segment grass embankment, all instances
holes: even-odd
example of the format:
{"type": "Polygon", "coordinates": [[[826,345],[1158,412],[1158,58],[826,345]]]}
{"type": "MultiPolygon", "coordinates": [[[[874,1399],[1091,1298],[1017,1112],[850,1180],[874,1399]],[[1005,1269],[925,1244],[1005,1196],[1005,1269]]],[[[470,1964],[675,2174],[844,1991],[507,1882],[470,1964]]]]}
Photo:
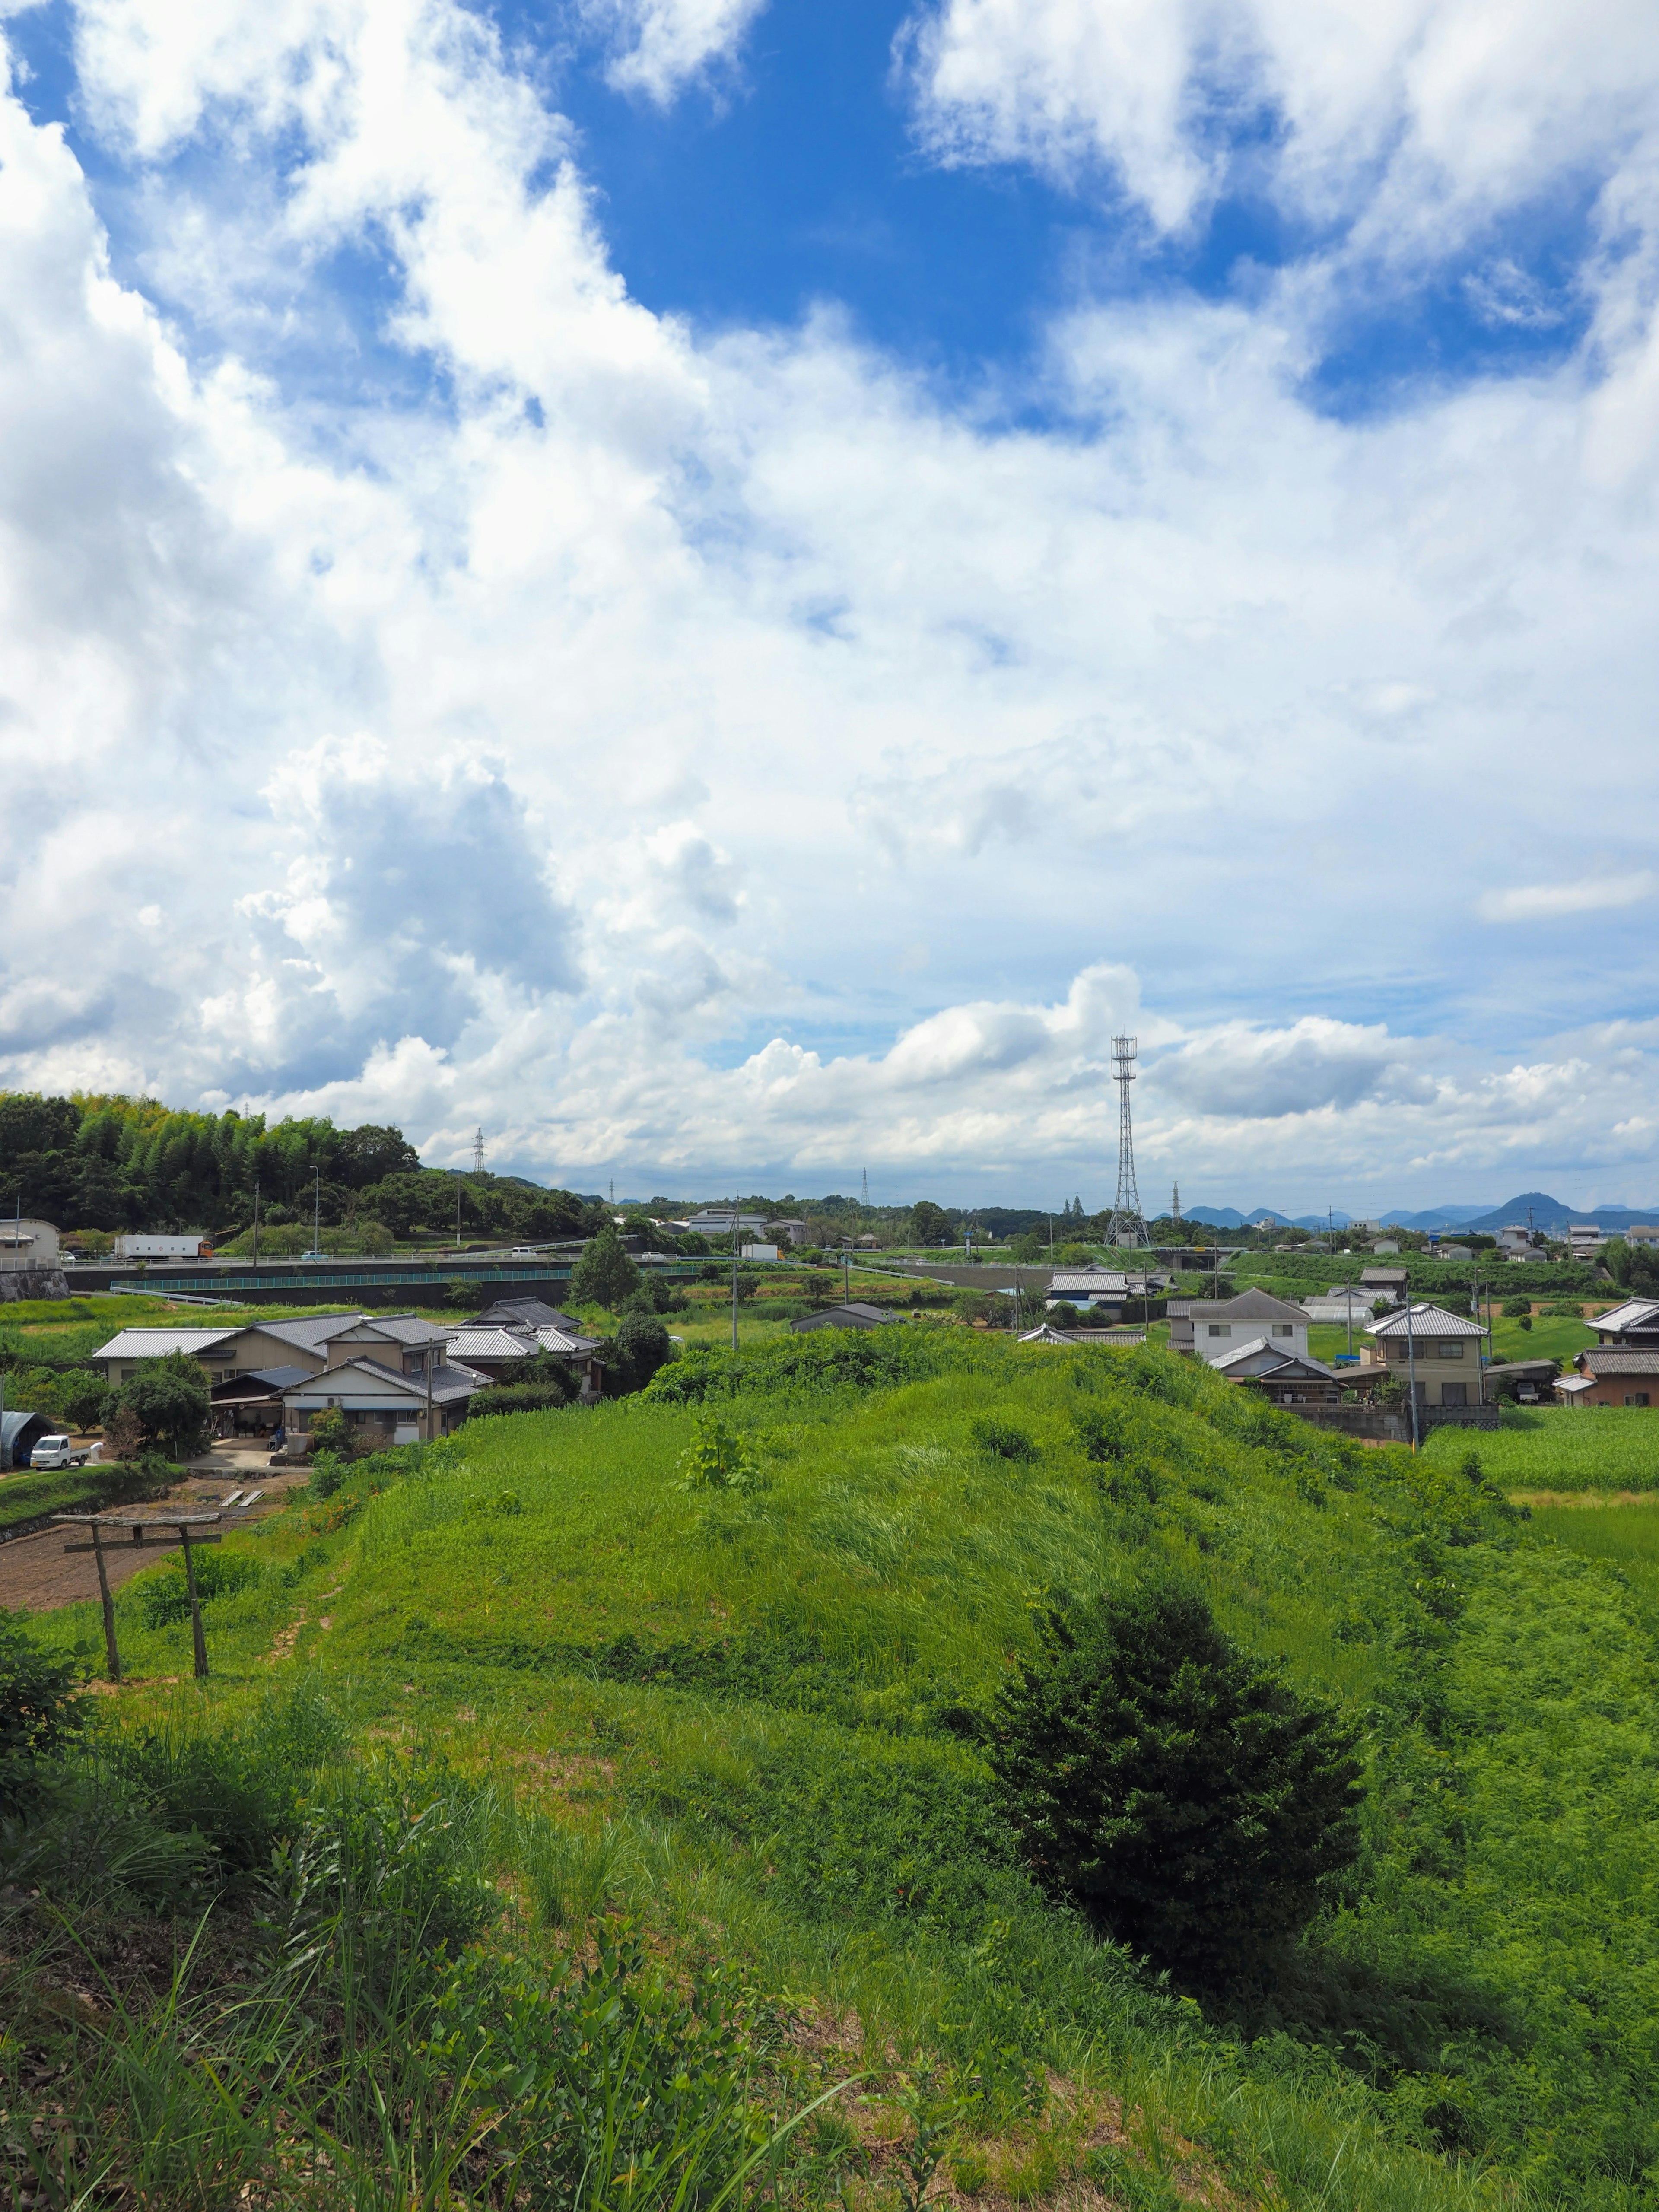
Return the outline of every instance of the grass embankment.
{"type": "MultiPolygon", "coordinates": [[[[617,1907],[641,1917],[662,1958],[740,1960],[761,1993],[788,1992],[785,2100],[866,2066],[877,2103],[845,2120],[814,2119],[790,2191],[892,2202],[893,2148],[945,2114],[961,2181],[1026,2202],[1115,2171],[1117,2202],[1172,2206],[1186,2198],[1369,2212],[1494,2204],[1637,2208],[1659,2153],[1659,2082],[1650,2031],[1659,1998],[1659,1891],[1644,1842],[1659,1814],[1654,1644],[1638,1591],[1507,1515],[1440,1441],[1424,1456],[1357,1450],[1164,1356],[1026,1352],[963,1330],[906,1330],[748,1348],[738,1372],[694,1353],[644,1401],[484,1422],[449,1445],[369,1464],[326,1503],[301,1504],[223,1547],[251,1562],[250,1579],[207,1607],[215,1680],[203,1691],[135,1686],[102,1704],[113,1743],[138,1744],[164,1714],[181,1772],[292,1682],[331,1717],[315,1758],[451,1778],[428,1788],[515,1903],[513,1939],[544,1960],[617,1907]],[[1178,1996],[1042,1897],[1010,1855],[980,1749],[988,1698],[1029,1641],[1036,1594],[1101,1587],[1149,1554],[1181,1562],[1234,1636],[1364,1720],[1371,1785],[1365,1859],[1352,1886],[1267,1988],[1178,1996]],[[740,1494],[679,1486],[700,1391],[744,1434],[764,1486],[740,1494]],[[1107,1407],[1124,1455],[1103,1466],[1086,1457],[1073,1416],[1107,1407]],[[1012,1458],[975,1448],[969,1423],[989,1413],[1024,1438],[1012,1458]],[[1147,2155],[1114,2168],[1125,2117],[1147,2155]]],[[[153,1595],[164,1568],[124,1588],[116,1606],[128,1667],[152,1681],[188,1672],[188,1626],[153,1595]]],[[[96,1609],[76,1607],[40,1626],[56,1647],[96,1659],[96,1609]]]]}
{"type": "Polygon", "coordinates": [[[53,1514],[97,1511],[109,1506],[138,1502],[160,1493],[155,1485],[135,1466],[109,1465],[76,1469],[13,1473],[0,1481],[0,1541],[47,1522],[53,1514]]]}

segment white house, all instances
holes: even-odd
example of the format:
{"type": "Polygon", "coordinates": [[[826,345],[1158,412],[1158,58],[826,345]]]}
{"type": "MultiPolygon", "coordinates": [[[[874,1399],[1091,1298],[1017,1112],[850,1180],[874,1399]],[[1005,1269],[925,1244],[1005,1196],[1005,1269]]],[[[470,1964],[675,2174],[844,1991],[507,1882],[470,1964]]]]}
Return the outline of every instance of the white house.
{"type": "Polygon", "coordinates": [[[1227,1300],[1172,1302],[1169,1309],[1170,1349],[1197,1355],[1210,1363],[1255,1338],[1266,1340],[1273,1350],[1305,1361],[1309,1357],[1308,1316],[1304,1310],[1254,1286],[1227,1300]]]}

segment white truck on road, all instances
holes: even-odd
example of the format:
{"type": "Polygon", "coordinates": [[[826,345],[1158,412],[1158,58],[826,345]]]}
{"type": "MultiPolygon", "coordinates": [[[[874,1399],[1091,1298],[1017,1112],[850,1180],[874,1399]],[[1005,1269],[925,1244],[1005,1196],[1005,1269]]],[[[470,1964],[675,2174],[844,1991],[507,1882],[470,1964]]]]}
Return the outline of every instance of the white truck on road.
{"type": "Polygon", "coordinates": [[[72,1468],[86,1464],[86,1450],[73,1449],[69,1435],[54,1435],[41,1438],[34,1444],[30,1455],[31,1469],[42,1470],[72,1468]]]}
{"type": "Polygon", "coordinates": [[[179,1261],[213,1258],[213,1248],[210,1239],[198,1232],[184,1235],[123,1234],[115,1240],[114,1256],[118,1261],[155,1260],[179,1261]]]}

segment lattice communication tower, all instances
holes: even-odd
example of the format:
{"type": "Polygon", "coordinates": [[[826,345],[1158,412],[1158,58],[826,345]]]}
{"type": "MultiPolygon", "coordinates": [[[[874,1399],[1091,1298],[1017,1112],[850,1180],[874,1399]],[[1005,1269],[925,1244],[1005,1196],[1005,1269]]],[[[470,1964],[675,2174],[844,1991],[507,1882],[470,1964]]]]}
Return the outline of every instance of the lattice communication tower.
{"type": "Polygon", "coordinates": [[[473,1146],[474,1173],[478,1174],[483,1172],[485,1151],[483,1131],[481,1125],[476,1128],[473,1146]]]}
{"type": "Polygon", "coordinates": [[[1133,1154],[1130,1085],[1135,1079],[1134,1062],[1138,1054],[1138,1038],[1121,1035],[1112,1040],[1113,1076],[1120,1089],[1120,1128],[1117,1193],[1108,1230],[1108,1243],[1119,1247],[1150,1246],[1152,1241],[1139,1196],[1133,1154]]]}

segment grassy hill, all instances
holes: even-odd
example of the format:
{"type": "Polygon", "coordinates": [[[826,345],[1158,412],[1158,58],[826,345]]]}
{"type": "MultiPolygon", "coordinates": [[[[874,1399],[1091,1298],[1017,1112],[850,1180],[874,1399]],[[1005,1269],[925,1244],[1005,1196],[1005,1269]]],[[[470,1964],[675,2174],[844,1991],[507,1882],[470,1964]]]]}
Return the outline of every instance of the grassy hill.
{"type": "MultiPolygon", "coordinates": [[[[968,1333],[925,1328],[752,1340],[738,1363],[696,1347],[638,1401],[478,1423],[448,1444],[365,1462],[339,1491],[233,1540],[221,1556],[245,1560],[205,1609],[214,1680],[189,1684],[189,1629],[161,1566],[125,1586],[116,1610],[133,1685],[99,1701],[100,1729],[76,1759],[133,1817],[207,1843],[187,1881],[216,1942],[264,1976],[236,1869],[259,1866],[283,1929],[301,1926],[295,1863],[341,1865],[370,1830],[401,1867],[404,1834],[448,1837],[433,1863],[489,1884],[490,1909],[452,1916],[466,1977],[427,1964],[357,2036],[404,2100],[331,2081],[272,2109],[256,2060],[232,2039],[216,2061],[240,2117],[218,2148],[221,2191],[169,2180],[151,2203],[228,2202],[304,2143],[318,2201],[500,2203],[505,2185],[473,2136],[483,2106],[532,2203],[668,2203],[705,2149],[679,2201],[713,2204],[753,2142],[848,2075],[862,2078],[775,2145],[742,2186],[787,2202],[909,2205],[931,2158],[936,2193],[957,2201],[1345,2208],[1650,2205],[1659,2160],[1659,1901],[1650,1841],[1659,1817],[1653,1616],[1619,1565],[1526,1520],[1446,1437],[1419,1459],[1329,1438],[1166,1353],[1041,1353],[968,1333]],[[985,1760],[986,1711],[1046,1595],[1110,1589],[1152,1559],[1177,1565],[1238,1642],[1360,1724],[1369,1785],[1363,1861],[1300,1946],[1255,1985],[1178,1990],[1044,1897],[1014,1854],[985,1760]],[[499,2085],[558,2080],[562,2144],[616,2100],[559,2043],[556,2068],[514,2008],[538,1975],[561,1990],[535,2017],[638,2002],[639,2032],[614,2064],[657,2135],[542,2179],[512,2125],[544,2092],[499,2085]],[[736,1489],[688,1488],[687,1452],[714,1418],[753,1474],[736,1489]],[[671,2088],[742,2014],[742,2093],[671,2088]],[[742,1994],[725,2028],[686,2013],[724,1974],[742,1994]]],[[[123,2172],[140,2158],[137,2092],[110,2089],[102,2042],[78,2027],[87,2130],[123,2172]]],[[[59,2011],[0,2046],[15,2116],[64,2030],[59,2011]]],[[[33,1626],[49,1649],[95,1662],[96,1609],[70,1608],[33,1626]]],[[[177,1907],[176,1885],[125,1877],[131,1922],[177,1907]]],[[[32,1880],[70,1898],[73,1869],[40,1844],[32,1880]]],[[[337,1992],[311,2014],[359,2020],[337,1992]]]]}

